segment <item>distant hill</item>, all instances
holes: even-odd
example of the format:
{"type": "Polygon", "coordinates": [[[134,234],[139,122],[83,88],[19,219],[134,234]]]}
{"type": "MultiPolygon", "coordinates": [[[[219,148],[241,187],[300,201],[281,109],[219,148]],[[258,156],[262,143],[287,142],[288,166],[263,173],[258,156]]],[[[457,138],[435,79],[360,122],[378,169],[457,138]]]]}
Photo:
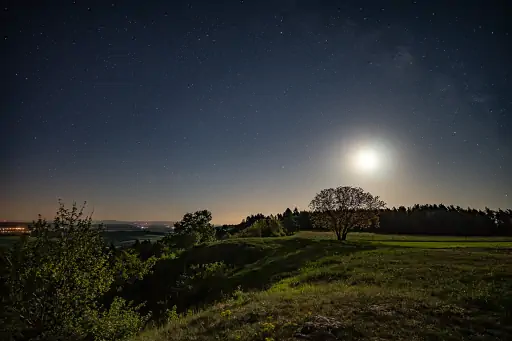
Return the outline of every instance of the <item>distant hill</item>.
{"type": "Polygon", "coordinates": [[[131,222],[129,221],[110,220],[109,220],[97,220],[93,221],[94,224],[98,224],[102,223],[103,224],[131,224],[131,222]]]}
{"type": "Polygon", "coordinates": [[[32,222],[13,221],[0,221],[0,227],[18,226],[20,225],[23,226],[27,226],[30,224],[32,224],[32,222]]]}

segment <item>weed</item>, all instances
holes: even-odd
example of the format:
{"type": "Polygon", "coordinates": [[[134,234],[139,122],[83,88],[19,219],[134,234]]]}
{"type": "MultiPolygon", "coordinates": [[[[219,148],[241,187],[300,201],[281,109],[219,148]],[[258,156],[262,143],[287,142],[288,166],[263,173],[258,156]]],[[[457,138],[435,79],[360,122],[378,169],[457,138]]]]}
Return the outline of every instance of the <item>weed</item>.
{"type": "Polygon", "coordinates": [[[232,315],[232,311],[228,309],[223,311],[222,311],[220,315],[221,315],[221,317],[229,319],[232,315]]]}

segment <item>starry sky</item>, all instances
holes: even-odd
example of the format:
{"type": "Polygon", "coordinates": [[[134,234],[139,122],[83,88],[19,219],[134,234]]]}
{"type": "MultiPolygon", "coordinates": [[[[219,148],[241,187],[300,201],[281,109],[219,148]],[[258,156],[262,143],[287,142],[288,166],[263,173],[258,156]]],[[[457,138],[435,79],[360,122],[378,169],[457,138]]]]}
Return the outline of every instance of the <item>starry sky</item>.
{"type": "Polygon", "coordinates": [[[511,5],[503,1],[255,1],[68,1],[9,1],[2,10],[1,84],[0,219],[33,220],[40,213],[51,219],[61,197],[66,203],[87,201],[96,219],[143,220],[177,220],[188,211],[211,209],[215,223],[236,223],[250,213],[280,213],[287,207],[305,208],[320,189],[345,185],[359,186],[381,197],[390,206],[441,203],[480,208],[512,208],[512,40],[511,5]],[[378,156],[378,165],[371,173],[357,169],[351,161],[359,149],[372,149],[378,156]]]}

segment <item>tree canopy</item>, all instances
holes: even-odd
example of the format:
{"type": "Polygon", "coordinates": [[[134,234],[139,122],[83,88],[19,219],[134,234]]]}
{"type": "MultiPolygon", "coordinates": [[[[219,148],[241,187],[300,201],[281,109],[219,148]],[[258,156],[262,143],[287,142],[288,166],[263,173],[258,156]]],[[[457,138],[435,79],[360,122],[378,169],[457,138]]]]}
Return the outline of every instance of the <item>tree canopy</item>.
{"type": "Polygon", "coordinates": [[[346,240],[348,232],[352,229],[369,227],[378,220],[378,213],[380,209],[384,208],[386,204],[378,196],[374,196],[370,193],[365,191],[361,187],[341,186],[340,187],[325,189],[320,192],[314,197],[309,206],[313,214],[313,223],[316,228],[327,228],[331,230],[335,233],[338,240],[346,240]]]}
{"type": "Polygon", "coordinates": [[[216,230],[212,223],[211,225],[212,216],[211,212],[207,210],[200,210],[193,213],[186,213],[182,219],[182,220],[174,224],[174,232],[166,239],[166,243],[177,248],[187,248],[194,245],[214,241],[216,238],[216,230]]]}

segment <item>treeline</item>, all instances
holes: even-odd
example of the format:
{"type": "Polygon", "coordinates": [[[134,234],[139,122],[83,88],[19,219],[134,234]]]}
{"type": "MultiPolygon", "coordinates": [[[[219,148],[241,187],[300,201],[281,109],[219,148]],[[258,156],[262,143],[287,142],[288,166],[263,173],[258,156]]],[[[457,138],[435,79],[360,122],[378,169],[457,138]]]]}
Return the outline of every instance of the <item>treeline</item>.
{"type": "MultiPolygon", "coordinates": [[[[446,206],[442,204],[422,205],[417,204],[407,208],[403,206],[383,209],[378,212],[379,219],[365,228],[354,229],[354,231],[362,231],[387,234],[449,235],[458,236],[512,236],[512,210],[493,210],[489,209],[481,210],[450,205],[446,206]]],[[[238,224],[217,226],[218,239],[223,239],[232,236],[238,236],[252,226],[258,221],[274,217],[282,223],[286,231],[291,232],[306,230],[322,229],[313,225],[310,211],[287,208],[284,212],[273,216],[266,216],[261,213],[249,215],[238,224]]]]}
{"type": "Polygon", "coordinates": [[[379,215],[379,224],[370,227],[368,230],[375,233],[402,234],[443,235],[468,236],[508,236],[512,235],[512,210],[489,210],[491,209],[480,210],[469,208],[465,209],[458,206],[432,205],[417,205],[407,208],[403,206],[396,208],[382,210],[379,215]]]}

